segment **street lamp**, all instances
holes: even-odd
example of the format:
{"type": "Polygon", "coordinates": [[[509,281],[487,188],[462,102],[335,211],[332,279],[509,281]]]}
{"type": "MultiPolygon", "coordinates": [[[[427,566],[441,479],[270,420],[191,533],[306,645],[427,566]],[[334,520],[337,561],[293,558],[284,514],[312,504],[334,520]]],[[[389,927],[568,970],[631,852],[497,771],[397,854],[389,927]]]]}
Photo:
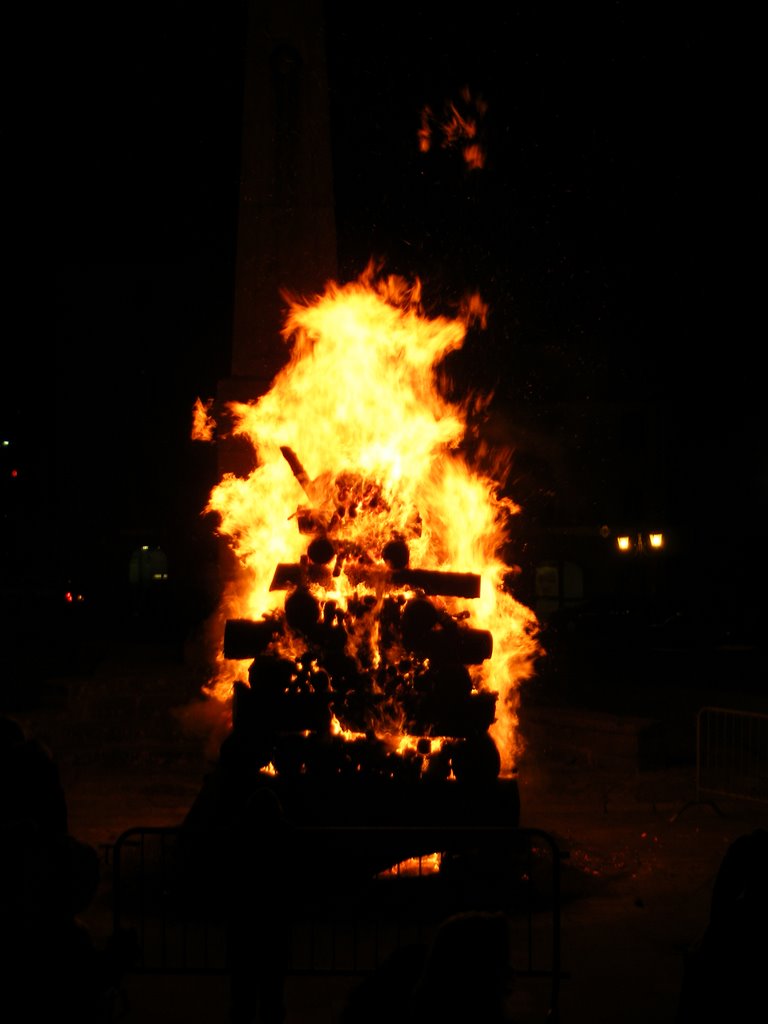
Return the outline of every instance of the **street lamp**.
{"type": "Polygon", "coordinates": [[[635,536],[634,541],[630,534],[617,534],[616,539],[617,550],[622,553],[627,553],[632,552],[641,553],[647,548],[654,550],[658,550],[664,547],[665,539],[663,532],[658,531],[644,533],[639,531],[635,536]]]}

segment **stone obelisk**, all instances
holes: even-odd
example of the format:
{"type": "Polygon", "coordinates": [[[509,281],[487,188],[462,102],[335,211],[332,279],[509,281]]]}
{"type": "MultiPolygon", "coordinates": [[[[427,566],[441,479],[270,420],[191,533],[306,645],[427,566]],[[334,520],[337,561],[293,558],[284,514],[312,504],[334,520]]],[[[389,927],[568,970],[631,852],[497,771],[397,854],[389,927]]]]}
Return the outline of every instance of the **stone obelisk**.
{"type": "MultiPolygon", "coordinates": [[[[322,291],[327,281],[336,277],[337,257],[323,4],[316,0],[251,0],[249,4],[242,134],[240,190],[235,281],[231,376],[219,383],[218,402],[255,399],[265,392],[289,354],[281,335],[286,305],[282,291],[310,297],[322,291]]],[[[219,468],[237,472],[240,455],[236,446],[219,441],[219,468]]]]}

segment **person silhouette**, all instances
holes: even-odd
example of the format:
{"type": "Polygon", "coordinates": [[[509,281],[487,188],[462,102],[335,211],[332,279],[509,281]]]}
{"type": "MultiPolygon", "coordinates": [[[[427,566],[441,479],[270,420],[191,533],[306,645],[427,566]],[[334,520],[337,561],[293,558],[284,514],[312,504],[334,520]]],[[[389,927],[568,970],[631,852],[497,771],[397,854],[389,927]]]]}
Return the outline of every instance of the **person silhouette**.
{"type": "Polygon", "coordinates": [[[690,952],[685,961],[676,1024],[699,1024],[727,1020],[749,1021],[755,1019],[756,1009],[762,1004],[765,1009],[763,978],[768,959],[768,829],[758,828],[733,840],[721,861],[712,889],[709,920],[701,939],[690,952]]]}
{"type": "Polygon", "coordinates": [[[263,1024],[282,1024],[286,1014],[284,990],[291,907],[291,864],[293,851],[289,843],[291,828],[285,818],[281,803],[262,774],[247,739],[233,731],[220,745],[218,762],[208,774],[181,824],[180,867],[183,891],[191,898],[206,901],[208,910],[223,916],[227,934],[230,981],[230,1021],[234,1024],[245,1024],[257,1019],[263,1024]]]}
{"type": "Polygon", "coordinates": [[[35,1020],[61,1016],[88,1024],[104,1024],[111,1019],[108,1012],[122,971],[112,948],[98,949],[81,915],[95,897],[100,879],[99,857],[94,847],[69,834],[66,798],[55,759],[47,746],[34,737],[27,737],[19,723],[6,717],[0,719],[0,916],[5,978],[4,996],[24,1008],[24,1019],[35,1020]]]}
{"type": "Polygon", "coordinates": [[[28,737],[19,723],[12,718],[4,716],[0,718],[0,819],[3,823],[16,822],[33,822],[46,834],[66,834],[68,830],[68,815],[66,799],[57,764],[49,748],[36,737],[28,737]]]}

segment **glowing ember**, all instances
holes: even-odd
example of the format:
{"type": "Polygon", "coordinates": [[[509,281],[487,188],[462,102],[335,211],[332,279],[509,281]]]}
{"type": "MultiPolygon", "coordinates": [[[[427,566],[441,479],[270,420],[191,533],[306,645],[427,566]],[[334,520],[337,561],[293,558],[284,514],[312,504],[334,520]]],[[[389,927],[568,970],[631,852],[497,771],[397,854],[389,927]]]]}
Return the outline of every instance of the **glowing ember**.
{"type": "MultiPolygon", "coordinates": [[[[233,433],[252,444],[257,464],[246,478],[227,473],[212,490],[206,511],[218,516],[217,530],[235,553],[239,573],[226,587],[216,619],[220,649],[206,692],[227,718],[238,701],[255,700],[257,717],[270,714],[283,732],[299,740],[315,734],[350,751],[373,743],[381,760],[396,758],[420,772],[458,774],[462,746],[473,744],[497,774],[509,775],[521,750],[516,736],[518,687],[532,675],[538,650],[536,617],[504,588],[511,570],[501,557],[517,507],[501,490],[510,452],[493,455],[478,444],[470,465],[471,420],[487,408],[489,397],[469,396],[460,403],[447,400],[441,391],[439,367],[442,358],[463,345],[468,325],[486,312],[477,298],[466,303],[459,319],[426,316],[422,308],[419,284],[379,275],[371,265],[358,280],[342,287],[332,282],[316,301],[291,303],[283,331],[291,355],[266,394],[250,402],[229,404],[233,433]]],[[[269,763],[280,772],[280,758],[269,751],[269,763]]],[[[306,756],[300,755],[300,771],[310,770],[306,756]]]]}

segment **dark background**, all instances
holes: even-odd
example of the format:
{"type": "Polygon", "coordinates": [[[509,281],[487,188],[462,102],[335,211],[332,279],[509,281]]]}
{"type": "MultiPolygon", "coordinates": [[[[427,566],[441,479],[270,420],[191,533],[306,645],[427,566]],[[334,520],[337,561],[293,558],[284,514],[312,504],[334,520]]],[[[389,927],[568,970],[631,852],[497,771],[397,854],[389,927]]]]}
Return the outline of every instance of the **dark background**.
{"type": "MultiPolygon", "coordinates": [[[[596,525],[633,514],[665,516],[689,537],[685,581],[716,596],[719,585],[748,604],[763,601],[761,554],[754,548],[766,508],[762,370],[755,307],[758,212],[755,28],[739,15],[688,4],[478,4],[454,13],[398,3],[376,11],[342,2],[325,4],[340,278],[355,278],[372,255],[385,259],[388,270],[422,278],[427,307],[449,313],[464,292],[478,288],[491,307],[488,330],[471,333],[453,369],[463,385],[494,392],[495,431],[519,450],[511,488],[533,522],[596,525]],[[455,147],[419,153],[417,133],[425,104],[437,113],[465,87],[488,104],[481,128],[487,166],[469,172],[455,147]],[[632,430],[652,409],[656,504],[649,509],[626,464],[641,458],[632,430]],[[615,407],[642,412],[623,420],[605,413],[615,407]]],[[[3,384],[3,430],[14,441],[12,481],[4,463],[5,554],[23,573],[34,564],[108,578],[125,572],[126,550],[147,538],[172,549],[177,580],[188,577],[211,532],[199,515],[215,475],[215,459],[189,440],[191,405],[229,374],[247,6],[176,2],[115,8],[81,5],[56,13],[51,101],[54,129],[45,161],[54,217],[36,252],[44,278],[52,263],[56,299],[53,338],[9,353],[3,384]]]]}

